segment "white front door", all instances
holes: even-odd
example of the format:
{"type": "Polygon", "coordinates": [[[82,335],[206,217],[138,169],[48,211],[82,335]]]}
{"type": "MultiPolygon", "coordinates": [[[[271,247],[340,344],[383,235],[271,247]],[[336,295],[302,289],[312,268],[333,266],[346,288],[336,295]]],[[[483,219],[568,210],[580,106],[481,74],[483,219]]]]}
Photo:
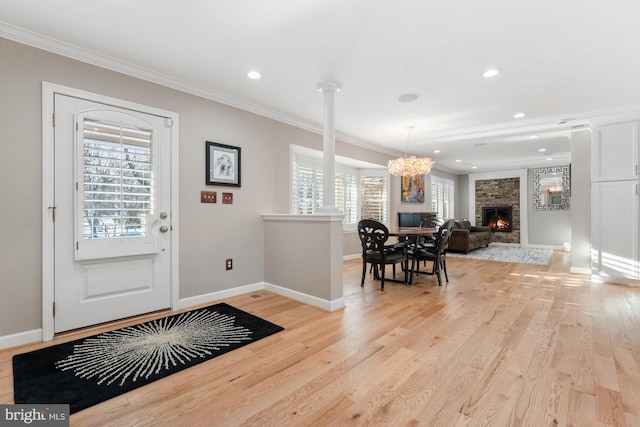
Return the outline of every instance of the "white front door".
{"type": "Polygon", "coordinates": [[[171,306],[171,160],[171,120],[159,116],[112,106],[56,93],[54,97],[55,124],[54,187],[54,331],[60,332],[166,308],[171,306]]]}

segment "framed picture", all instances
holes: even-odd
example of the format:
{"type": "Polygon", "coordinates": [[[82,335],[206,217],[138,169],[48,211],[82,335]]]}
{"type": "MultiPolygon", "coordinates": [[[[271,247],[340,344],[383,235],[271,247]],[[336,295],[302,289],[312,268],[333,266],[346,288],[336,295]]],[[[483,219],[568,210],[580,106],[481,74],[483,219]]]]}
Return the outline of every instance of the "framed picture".
{"type": "Polygon", "coordinates": [[[234,186],[241,187],[241,148],[208,141],[206,143],[206,185],[234,186]]]}
{"type": "Polygon", "coordinates": [[[422,175],[418,175],[414,176],[401,176],[401,202],[414,203],[424,203],[425,199],[424,176],[422,175]]]}

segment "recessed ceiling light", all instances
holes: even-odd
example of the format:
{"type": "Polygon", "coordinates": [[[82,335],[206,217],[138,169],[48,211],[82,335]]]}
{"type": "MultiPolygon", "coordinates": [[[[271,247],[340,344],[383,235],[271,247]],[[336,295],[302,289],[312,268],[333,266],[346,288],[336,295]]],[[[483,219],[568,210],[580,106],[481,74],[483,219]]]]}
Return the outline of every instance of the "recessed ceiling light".
{"type": "Polygon", "coordinates": [[[542,152],[544,152],[548,150],[545,148],[541,148],[537,151],[542,152]]]}
{"type": "Polygon", "coordinates": [[[434,154],[435,152],[436,154],[441,152],[441,150],[437,149],[439,150],[434,150],[434,154]]]}
{"type": "Polygon", "coordinates": [[[257,71],[253,70],[247,73],[247,76],[251,79],[255,79],[253,80],[259,79],[261,78],[261,74],[257,71]]]}
{"type": "Polygon", "coordinates": [[[418,99],[418,95],[414,94],[407,94],[400,96],[398,99],[398,101],[406,103],[415,101],[418,99]]]}
{"type": "Polygon", "coordinates": [[[533,135],[529,136],[529,139],[536,139],[540,138],[540,135],[533,135]]]}
{"type": "Polygon", "coordinates": [[[477,169],[478,167],[479,166],[474,166],[476,165],[472,166],[472,169],[477,169]]]}
{"type": "Polygon", "coordinates": [[[549,160],[547,161],[552,160],[554,159],[551,157],[547,157],[546,160],[549,160]]]}
{"type": "Polygon", "coordinates": [[[462,162],[462,160],[460,159],[456,159],[455,162],[458,163],[462,162]]]}
{"type": "Polygon", "coordinates": [[[513,118],[520,119],[518,118],[522,118],[526,116],[526,113],[522,112],[518,112],[513,115],[513,118]]]}
{"type": "Polygon", "coordinates": [[[498,75],[501,71],[499,68],[494,68],[486,70],[483,74],[483,77],[488,78],[494,77],[498,75]]]}

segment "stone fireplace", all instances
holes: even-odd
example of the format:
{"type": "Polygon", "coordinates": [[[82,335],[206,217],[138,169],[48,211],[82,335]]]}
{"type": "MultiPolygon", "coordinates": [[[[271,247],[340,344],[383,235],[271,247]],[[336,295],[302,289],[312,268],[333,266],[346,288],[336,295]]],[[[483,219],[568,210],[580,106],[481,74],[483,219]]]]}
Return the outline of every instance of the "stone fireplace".
{"type": "Polygon", "coordinates": [[[520,238],[521,234],[520,217],[520,177],[515,177],[511,178],[485,179],[475,181],[475,224],[490,225],[494,231],[492,240],[495,242],[508,243],[521,243],[520,238]]]}

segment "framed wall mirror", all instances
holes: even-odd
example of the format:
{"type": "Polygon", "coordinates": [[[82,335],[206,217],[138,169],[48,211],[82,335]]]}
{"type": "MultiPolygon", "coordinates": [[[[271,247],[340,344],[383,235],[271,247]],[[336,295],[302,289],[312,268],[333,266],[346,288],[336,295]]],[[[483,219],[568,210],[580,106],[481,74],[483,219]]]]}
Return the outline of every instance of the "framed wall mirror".
{"type": "Polygon", "coordinates": [[[570,206],[570,166],[557,166],[559,167],[539,168],[534,169],[533,173],[534,185],[533,183],[534,197],[534,210],[569,210],[570,206]]]}

